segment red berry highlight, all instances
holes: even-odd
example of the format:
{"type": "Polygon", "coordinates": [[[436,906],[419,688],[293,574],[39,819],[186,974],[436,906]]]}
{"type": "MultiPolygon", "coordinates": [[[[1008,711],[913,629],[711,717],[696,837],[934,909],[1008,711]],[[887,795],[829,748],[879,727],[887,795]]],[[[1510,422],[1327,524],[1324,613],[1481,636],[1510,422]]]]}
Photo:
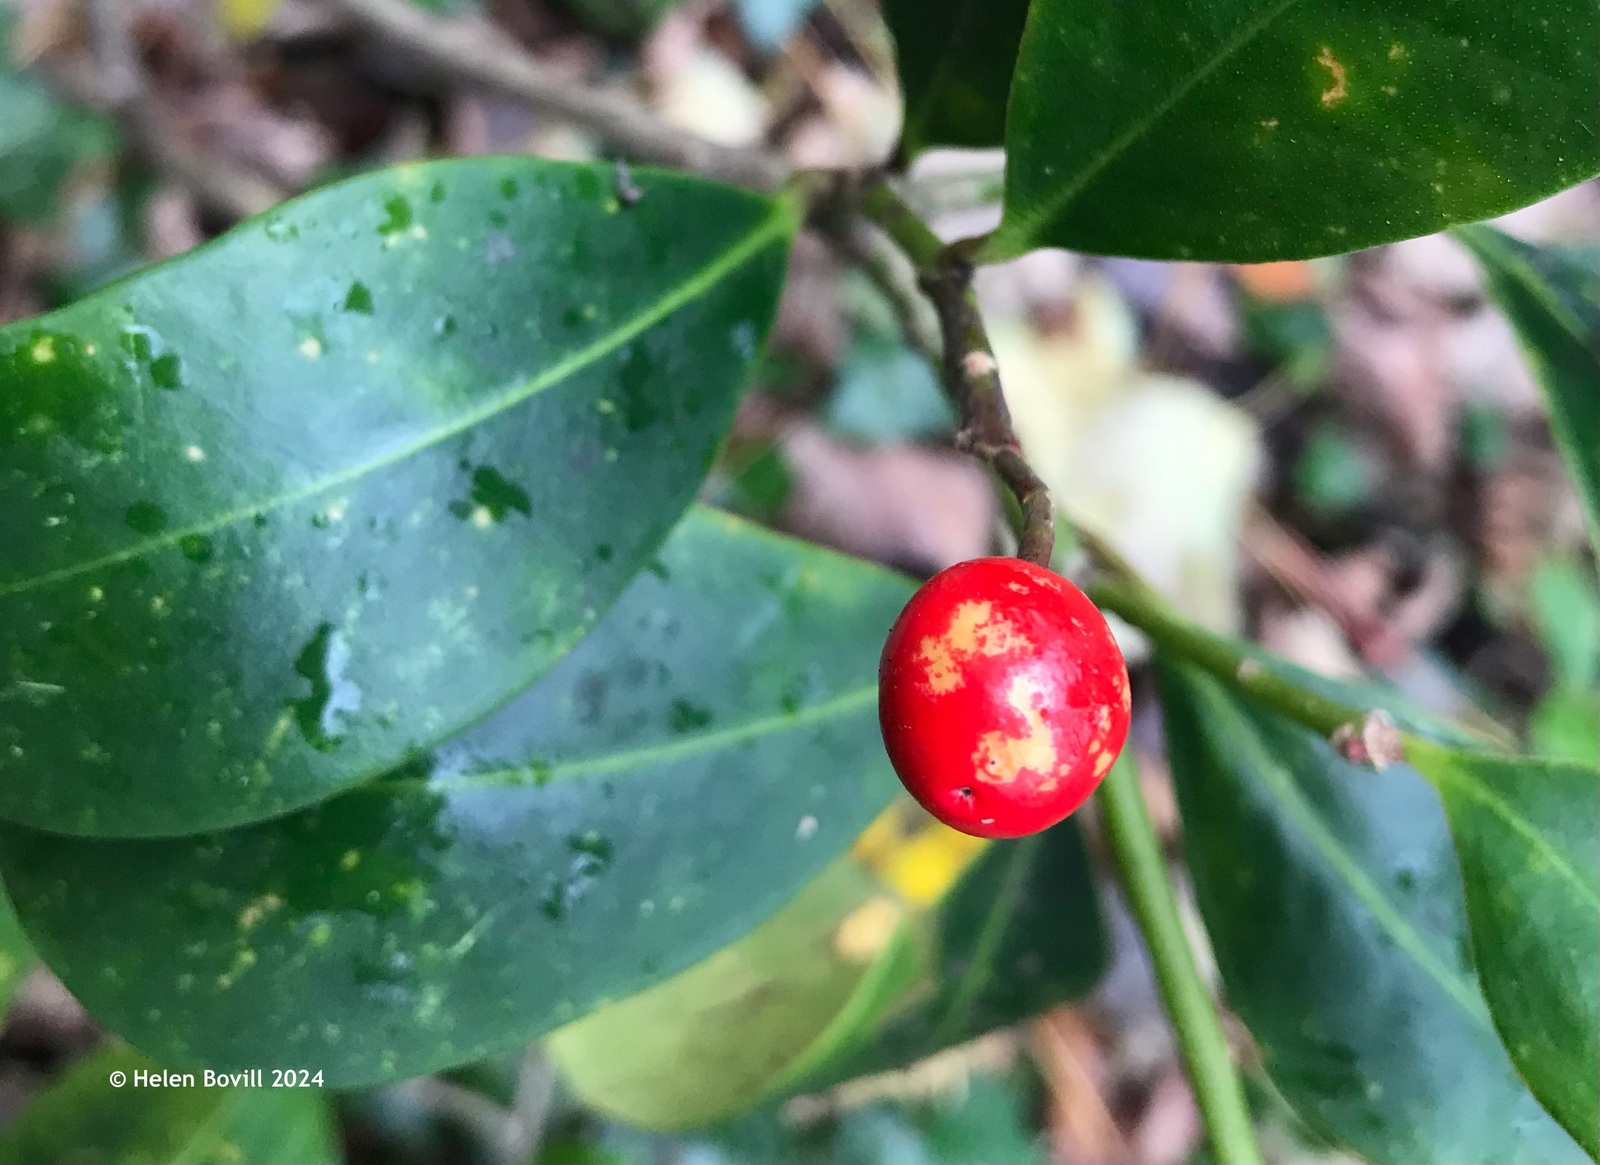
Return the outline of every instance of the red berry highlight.
{"type": "Polygon", "coordinates": [[[894,768],[910,794],[936,818],[964,833],[991,838],[1017,837],[1040,831],[1066,818],[1092,794],[1125,744],[1131,708],[1126,663],[1102,614],[1080,590],[1055,573],[1015,558],[984,558],[957,564],[934,576],[911,598],[889,633],[880,662],[879,714],[884,743],[894,768]]]}

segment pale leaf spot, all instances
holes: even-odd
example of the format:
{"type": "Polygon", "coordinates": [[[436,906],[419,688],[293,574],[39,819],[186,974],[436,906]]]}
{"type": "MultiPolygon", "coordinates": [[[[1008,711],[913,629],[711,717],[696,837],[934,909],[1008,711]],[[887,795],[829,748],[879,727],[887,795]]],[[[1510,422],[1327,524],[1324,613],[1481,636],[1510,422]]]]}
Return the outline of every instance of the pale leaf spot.
{"type": "Polygon", "coordinates": [[[1331,49],[1325,45],[1317,58],[1317,63],[1328,69],[1333,83],[1321,93],[1320,102],[1325,107],[1329,107],[1341,101],[1348,95],[1346,70],[1343,64],[1333,56],[1331,49]]]}
{"type": "Polygon", "coordinates": [[[847,915],[835,930],[832,937],[833,951],[842,959],[853,964],[865,964],[875,958],[890,942],[903,914],[903,908],[892,897],[878,896],[867,901],[847,915]]]}

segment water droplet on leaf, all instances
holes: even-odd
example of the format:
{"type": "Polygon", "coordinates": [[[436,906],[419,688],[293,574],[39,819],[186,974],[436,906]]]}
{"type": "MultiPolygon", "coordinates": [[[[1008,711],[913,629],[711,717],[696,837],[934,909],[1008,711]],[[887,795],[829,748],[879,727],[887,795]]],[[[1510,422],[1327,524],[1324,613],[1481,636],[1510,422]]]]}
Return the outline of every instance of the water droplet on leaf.
{"type": "Polygon", "coordinates": [[[707,727],[712,719],[712,714],[709,710],[698,707],[685,700],[674,700],[671,706],[670,725],[674,733],[683,734],[707,727]]]}
{"type": "Polygon", "coordinates": [[[167,514],[163,508],[152,502],[139,502],[129,507],[125,512],[124,521],[129,528],[142,535],[153,536],[161,533],[167,526],[167,514]]]}
{"type": "Polygon", "coordinates": [[[410,228],[414,222],[414,215],[410,204],[402,195],[393,195],[383,203],[384,217],[378,228],[380,237],[387,241],[410,228]]]}
{"type": "Polygon", "coordinates": [[[343,311],[371,316],[374,312],[374,303],[371,291],[362,281],[358,280],[350,285],[342,305],[343,311]]]}
{"type": "Polygon", "coordinates": [[[531,515],[532,508],[531,497],[525,489],[490,466],[479,466],[472,472],[470,500],[454,500],[448,507],[451,514],[463,520],[476,520],[481,512],[490,522],[500,523],[513,511],[526,517],[531,515]]]}
{"type": "Polygon", "coordinates": [[[310,694],[291,703],[302,734],[314,749],[325,752],[335,749],[349,730],[346,721],[349,714],[359,710],[362,698],[361,690],[345,673],[350,661],[351,652],[344,635],[331,624],[322,623],[295,660],[294,670],[312,684],[310,694]]]}
{"type": "Polygon", "coordinates": [[[214,548],[211,539],[205,535],[193,534],[182,537],[179,542],[179,547],[185,558],[197,564],[205,564],[211,561],[214,556],[214,548]]]}
{"type": "Polygon", "coordinates": [[[130,370],[137,374],[144,373],[156,387],[168,390],[177,390],[183,386],[181,359],[153,329],[143,325],[129,325],[123,329],[121,339],[122,348],[132,357],[130,370]]]}

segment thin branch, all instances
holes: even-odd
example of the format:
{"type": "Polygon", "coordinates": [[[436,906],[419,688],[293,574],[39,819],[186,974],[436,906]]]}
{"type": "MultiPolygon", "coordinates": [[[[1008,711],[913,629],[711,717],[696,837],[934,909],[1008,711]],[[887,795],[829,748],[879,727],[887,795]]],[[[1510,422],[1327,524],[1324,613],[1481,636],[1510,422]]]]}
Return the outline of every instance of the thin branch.
{"type": "Polygon", "coordinates": [[[1148,587],[1129,587],[1112,583],[1092,583],[1087,589],[1088,596],[1100,607],[1116,614],[1141,630],[1173,658],[1199,666],[1232,688],[1261,701],[1287,717],[1329,738],[1342,730],[1359,729],[1368,715],[1368,710],[1347,705],[1314,692],[1263,664],[1234,641],[1186,620],[1148,587]]]}
{"type": "Polygon", "coordinates": [[[1142,792],[1130,749],[1116,762],[1097,792],[1106,838],[1129,903],[1149,949],[1156,977],[1216,1159],[1234,1165],[1254,1165],[1262,1160],[1242,1087],[1213,1000],[1199,973],[1182,922],[1168,867],[1142,792]]]}
{"type": "Polygon", "coordinates": [[[437,1077],[421,1077],[394,1085],[395,1090],[409,1095],[416,1103],[456,1122],[471,1132],[486,1145],[497,1146],[503,1142],[510,1116],[508,1111],[480,1094],[451,1081],[437,1077]]]}
{"type": "Polygon", "coordinates": [[[760,150],[730,147],[714,143],[664,122],[635,101],[596,90],[554,74],[513,43],[481,22],[434,17],[404,0],[326,0],[330,7],[384,40],[402,47],[445,77],[482,86],[592,132],[634,158],[678,168],[752,189],[775,190],[789,178],[790,168],[781,158],[760,150]]]}
{"type": "Polygon", "coordinates": [[[879,182],[864,192],[860,209],[898,245],[916,270],[920,286],[932,304],[941,326],[943,385],[963,418],[955,443],[985,461],[1015,497],[1021,513],[1018,557],[1045,567],[1050,564],[1055,538],[1054,507],[1047,487],[1024,459],[1002,391],[995,356],[983,325],[972,283],[973,267],[959,245],[946,246],[914,211],[886,184],[879,182]]]}
{"type": "Polygon", "coordinates": [[[199,147],[176,126],[152,91],[140,61],[132,26],[137,9],[125,0],[90,0],[86,9],[94,67],[60,71],[56,78],[69,97],[85,105],[106,109],[115,117],[132,146],[159,173],[191,191],[205,204],[241,220],[266,210],[282,201],[286,193],[259,175],[237,167],[199,147]]]}
{"type": "Polygon", "coordinates": [[[502,1134],[498,1148],[498,1159],[508,1165],[521,1165],[536,1158],[551,1112],[555,1082],[554,1067],[536,1043],[525,1054],[519,1070],[512,1111],[502,1134]]]}
{"type": "Polygon", "coordinates": [[[1334,576],[1330,565],[1303,537],[1279,523],[1264,507],[1254,503],[1243,539],[1244,548],[1259,565],[1290,593],[1328,614],[1366,663],[1383,670],[1394,670],[1411,661],[1415,649],[1405,636],[1373,609],[1352,600],[1334,576]]]}
{"type": "Polygon", "coordinates": [[[937,322],[928,301],[918,288],[916,272],[907,263],[903,254],[879,232],[860,221],[846,221],[838,224],[829,224],[829,239],[844,260],[861,271],[885,299],[893,313],[905,341],[915,351],[927,358],[936,369],[941,366],[942,358],[937,322]]]}

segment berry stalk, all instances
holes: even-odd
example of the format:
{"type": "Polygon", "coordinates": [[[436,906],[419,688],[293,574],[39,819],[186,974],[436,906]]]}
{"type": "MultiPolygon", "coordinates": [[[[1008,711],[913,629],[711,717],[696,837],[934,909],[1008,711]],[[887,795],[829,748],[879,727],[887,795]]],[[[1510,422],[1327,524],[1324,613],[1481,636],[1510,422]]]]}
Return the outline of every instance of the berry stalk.
{"type": "Polygon", "coordinates": [[[1149,950],[1159,986],[1216,1160],[1231,1165],[1258,1165],[1262,1160],[1245,1099],[1211,996],[1201,978],[1185,934],[1165,859],[1143,796],[1130,750],[1114,765],[1097,792],[1104,830],[1123,888],[1149,950]]]}
{"type": "Polygon", "coordinates": [[[972,287],[973,266],[960,243],[946,245],[890,187],[880,181],[863,192],[860,210],[886,233],[913,264],[921,288],[936,311],[942,338],[942,376],[946,392],[961,413],[961,425],[955,437],[956,445],[982,459],[1015,497],[1021,512],[1017,558],[1049,568],[1055,541],[1054,506],[1047,486],[1024,458],[1001,388],[997,364],[972,287]]]}

